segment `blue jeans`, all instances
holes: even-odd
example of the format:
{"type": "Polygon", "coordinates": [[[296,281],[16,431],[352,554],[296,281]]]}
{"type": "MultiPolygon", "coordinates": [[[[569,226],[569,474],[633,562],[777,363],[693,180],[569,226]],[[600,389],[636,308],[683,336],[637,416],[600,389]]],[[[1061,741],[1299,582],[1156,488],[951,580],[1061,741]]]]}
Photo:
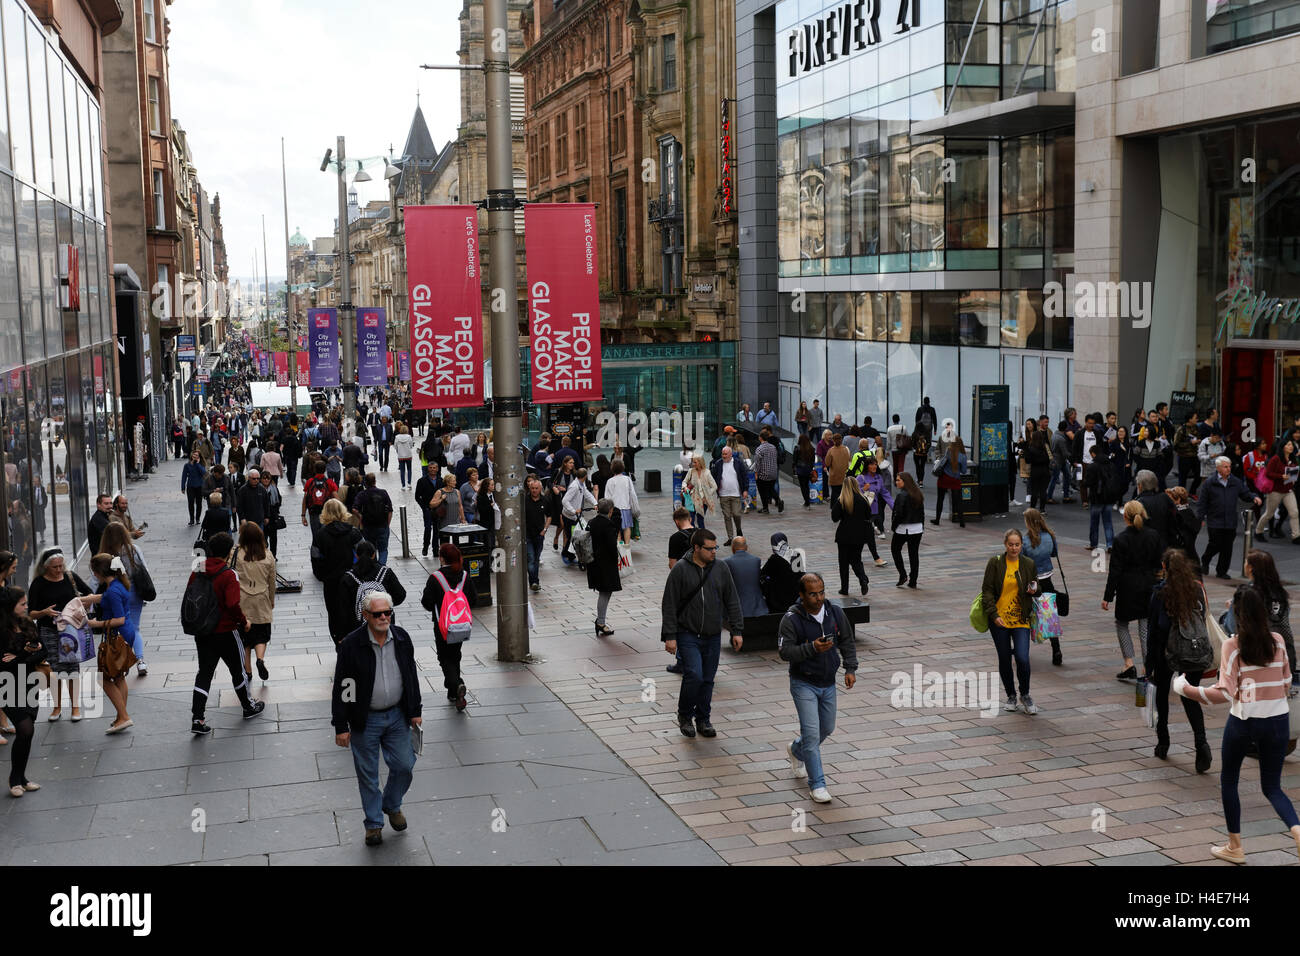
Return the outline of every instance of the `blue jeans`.
{"type": "Polygon", "coordinates": [[[1019,681],[1021,697],[1029,695],[1030,673],[1029,648],[1030,642],[1030,628],[1026,627],[1004,628],[990,621],[990,633],[994,641],[999,660],[999,670],[1007,697],[1012,698],[1016,696],[1016,686],[1013,680],[1012,659],[1014,655],[1016,675],[1019,681]]]}
{"type": "Polygon", "coordinates": [[[539,584],[539,570],[540,556],[545,546],[545,535],[527,536],[525,540],[527,548],[527,571],[529,584],[539,584]]]}
{"type": "Polygon", "coordinates": [[[365,539],[371,542],[375,547],[378,553],[378,560],[381,565],[387,564],[390,530],[389,526],[379,526],[363,525],[361,530],[365,539]]]}
{"type": "Polygon", "coordinates": [[[139,661],[144,661],[143,646],[143,641],[140,635],[140,624],[143,607],[143,602],[135,599],[133,590],[129,604],[130,624],[135,634],[132,644],[133,651],[139,661]]]}
{"type": "Polygon", "coordinates": [[[1071,497],[1071,465],[1067,464],[1064,468],[1053,468],[1052,476],[1048,486],[1046,494],[1048,499],[1051,499],[1056,486],[1058,478],[1061,479],[1063,488],[1063,497],[1071,497]]]}
{"type": "Polygon", "coordinates": [[[399,458],[398,461],[400,483],[404,486],[411,484],[412,470],[412,458],[399,458]]]}
{"type": "Polygon", "coordinates": [[[351,733],[351,746],[365,818],[365,829],[382,829],[383,813],[400,811],[403,799],[412,782],[415,758],[410,739],[410,728],[399,705],[382,711],[370,711],[364,731],[351,733]],[[381,795],[379,784],[379,758],[381,749],[390,774],[381,795]]]}
{"type": "Polygon", "coordinates": [[[1230,714],[1225,725],[1222,746],[1221,792],[1226,826],[1229,833],[1241,833],[1241,808],[1238,787],[1241,766],[1245,758],[1248,745],[1253,742],[1258,749],[1261,787],[1262,792],[1287,827],[1300,825],[1294,806],[1281,787],[1281,776],[1289,735],[1289,715],[1284,713],[1273,717],[1242,720],[1230,714]]]}
{"type": "Polygon", "coordinates": [[[679,722],[691,720],[708,721],[711,714],[711,701],[714,685],[714,681],[720,658],[721,634],[703,635],[682,631],[677,636],[678,657],[684,669],[678,707],[679,722]]]}
{"type": "Polygon", "coordinates": [[[795,757],[804,762],[808,771],[810,790],[826,785],[819,747],[831,734],[835,728],[837,690],[835,685],[820,687],[791,676],[790,681],[791,693],[800,723],[800,735],[793,740],[792,749],[795,757]]]}
{"type": "Polygon", "coordinates": [[[1110,505],[1102,505],[1092,502],[1090,506],[1089,547],[1094,548],[1098,547],[1098,530],[1099,522],[1104,528],[1107,549],[1113,545],[1114,536],[1112,524],[1112,509],[1110,505]]]}

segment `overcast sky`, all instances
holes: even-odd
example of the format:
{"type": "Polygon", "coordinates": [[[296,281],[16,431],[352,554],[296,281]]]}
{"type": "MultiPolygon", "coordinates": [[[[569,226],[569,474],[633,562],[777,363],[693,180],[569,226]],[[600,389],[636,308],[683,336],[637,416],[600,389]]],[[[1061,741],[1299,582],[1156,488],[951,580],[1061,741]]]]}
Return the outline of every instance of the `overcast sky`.
{"type": "MultiPolygon", "coordinates": [[[[379,5],[347,0],[180,0],[165,8],[170,25],[169,58],[173,118],[186,130],[194,164],[210,198],[219,192],[231,276],[250,277],[254,255],[262,272],[262,217],[265,213],[270,276],[285,275],[284,233],[280,141],[285,137],[290,234],[300,227],[307,239],[331,234],[337,214],[337,174],[318,171],[324,152],[345,135],[350,180],[357,167],[350,159],[401,153],[416,105],[416,91],[437,148],[454,137],[459,118],[459,72],[419,70],[419,63],[457,63],[460,0],[395,0],[379,5]]],[[[373,181],[358,185],[360,203],[388,197],[381,162],[365,166],[373,181]]]]}

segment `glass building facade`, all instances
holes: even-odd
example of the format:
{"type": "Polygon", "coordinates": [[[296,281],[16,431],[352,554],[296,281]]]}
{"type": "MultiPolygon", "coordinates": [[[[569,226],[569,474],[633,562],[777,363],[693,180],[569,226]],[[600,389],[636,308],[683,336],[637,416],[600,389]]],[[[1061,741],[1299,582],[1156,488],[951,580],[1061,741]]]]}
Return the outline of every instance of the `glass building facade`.
{"type": "Polygon", "coordinates": [[[3,429],[4,480],[0,494],[8,519],[3,530],[5,546],[19,554],[22,576],[41,548],[56,544],[72,555],[85,543],[86,524],[97,493],[121,486],[121,462],[115,450],[116,389],[110,275],[107,255],[99,103],[87,84],[25,5],[15,0],[0,0],[4,94],[0,99],[0,423],[3,429]],[[60,262],[75,261],[79,308],[68,308],[69,278],[60,262]]]}
{"type": "Polygon", "coordinates": [[[1044,312],[1043,287],[1073,269],[1074,143],[1072,110],[1057,126],[984,136],[916,132],[950,115],[1036,92],[1073,92],[1075,83],[1074,3],[1037,0],[912,0],[877,3],[877,22],[860,19],[873,6],[821,0],[782,0],[775,6],[781,419],[789,423],[800,402],[820,398],[827,413],[858,421],[870,414],[878,428],[895,412],[909,422],[923,395],[969,435],[973,385],[1007,382],[1016,420],[1044,411],[1059,417],[1071,393],[1073,318],[1044,312]]]}

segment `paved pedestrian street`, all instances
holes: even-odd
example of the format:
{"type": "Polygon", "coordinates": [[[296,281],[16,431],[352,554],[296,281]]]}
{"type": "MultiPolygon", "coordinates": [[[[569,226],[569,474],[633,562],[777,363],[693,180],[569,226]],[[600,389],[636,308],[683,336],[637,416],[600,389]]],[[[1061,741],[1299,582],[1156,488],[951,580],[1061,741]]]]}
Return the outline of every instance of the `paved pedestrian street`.
{"type": "MultiPolygon", "coordinates": [[[[1173,702],[1169,761],[1156,760],[1130,685],[1114,680],[1120,665],[1111,614],[1100,609],[1102,582],[1072,508],[1060,507],[1061,554],[1073,598],[1058,668],[1047,645],[1031,648],[1037,717],[1003,713],[993,643],[970,628],[966,618],[985,563],[1019,514],[962,528],[925,526],[919,590],[895,589],[896,572],[868,564],[872,623],[858,627],[859,681],[839,694],[837,731],[822,747],[832,804],[816,805],[790,771],[784,747],[798,730],[785,667],[774,651],[734,653],[724,645],[714,700],[715,739],[683,739],[674,718],[678,686],[659,638],[671,494],[642,495],[642,539],[634,550],[635,569],[610,606],[611,638],[593,636],[594,596],[578,568],[565,568],[547,541],[531,639],[534,664],[495,661],[495,610],[478,609],[464,669],[471,705],[463,715],[445,702],[429,617],[418,604],[431,559],[403,559],[396,518],[390,562],[409,592],[396,620],[414,636],[424,684],[425,749],[404,807],[411,827],[368,849],[350,752],[335,746],[328,710],[333,658],[319,586],[310,573],[307,530],[295,521],[301,492],[286,489],[280,573],[305,581],[302,594],[279,594],[267,658],[271,682],[254,681],[254,695],[268,704],[263,717],[244,722],[223,666],[214,677],[210,738],[189,735],[189,707],[196,660],[192,640],[180,631],[178,606],[192,557],[177,461],[129,488],[133,515],[150,522],[142,547],[161,596],[142,619],[149,676],[130,678],[132,730],[106,737],[110,716],[48,724],[43,706],[28,774],[42,789],[0,804],[0,845],[7,864],[595,864],[1214,865],[1207,848],[1224,837],[1216,753],[1226,710],[1208,712],[1216,763],[1209,774],[1194,774],[1190,730],[1173,702]],[[993,717],[909,683],[972,670],[993,700],[993,717]]],[[[744,518],[751,550],[765,560],[770,533],[783,531],[839,596],[828,508],[801,508],[796,490],[783,483],[786,513],[744,518]]],[[[1247,760],[1242,779],[1243,831],[1252,865],[1297,863],[1294,843],[1259,792],[1257,763],[1247,760]]],[[[378,476],[416,529],[421,522],[394,469],[378,476]]],[[[639,468],[666,467],[668,453],[643,452],[639,468]]],[[[1285,763],[1283,787],[1300,788],[1295,757],[1285,763]]],[[[1216,605],[1230,594],[1230,585],[1210,578],[1209,593],[1216,605]]]]}

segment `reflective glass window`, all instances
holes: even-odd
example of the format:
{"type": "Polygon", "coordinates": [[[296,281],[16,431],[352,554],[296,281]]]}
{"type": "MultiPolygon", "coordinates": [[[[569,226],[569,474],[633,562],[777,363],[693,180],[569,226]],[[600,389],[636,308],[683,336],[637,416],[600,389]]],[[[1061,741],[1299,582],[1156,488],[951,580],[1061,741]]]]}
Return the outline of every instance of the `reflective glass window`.
{"type": "MultiPolygon", "coordinates": [[[[33,178],[31,124],[26,63],[26,33],[27,19],[18,0],[3,0],[3,14],[5,63],[10,121],[9,130],[12,152],[12,168],[16,175],[28,181],[33,178]]],[[[6,157],[5,166],[11,165],[6,157]]]]}
{"type": "Polygon", "coordinates": [[[28,80],[31,104],[35,182],[39,188],[48,192],[53,189],[53,168],[51,148],[49,104],[46,74],[46,63],[47,47],[39,30],[31,28],[27,33],[28,61],[28,80]]]}
{"type": "MultiPolygon", "coordinates": [[[[855,344],[856,362],[856,408],[853,415],[846,414],[846,420],[855,420],[859,422],[869,414],[875,422],[886,421],[889,386],[887,367],[887,343],[860,341],[855,344]]],[[[828,419],[832,417],[832,413],[838,409],[828,409],[828,419]]]]}
{"type": "Polygon", "coordinates": [[[18,276],[18,261],[14,228],[13,182],[10,176],[0,174],[0,372],[22,366],[21,333],[18,276]]]}
{"type": "Polygon", "coordinates": [[[43,313],[37,221],[36,192],[31,186],[19,185],[15,193],[16,216],[15,220],[19,277],[19,298],[25,363],[30,365],[42,360],[45,354],[43,313]]]}
{"type": "Polygon", "coordinates": [[[823,339],[800,339],[800,348],[801,394],[809,403],[817,397],[826,403],[827,367],[827,342],[823,339]]]}

